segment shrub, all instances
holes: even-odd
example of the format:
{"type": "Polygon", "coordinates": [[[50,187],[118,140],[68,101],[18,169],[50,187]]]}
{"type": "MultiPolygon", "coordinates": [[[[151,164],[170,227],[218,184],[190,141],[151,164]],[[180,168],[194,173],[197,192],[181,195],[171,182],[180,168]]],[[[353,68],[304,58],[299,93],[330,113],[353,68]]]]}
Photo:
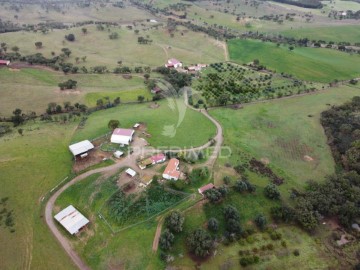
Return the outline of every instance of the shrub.
{"type": "Polygon", "coordinates": [[[73,34],[68,34],[70,35],[67,35],[66,34],[65,39],[71,42],[75,41],[75,35],[73,34]]]}
{"type": "Polygon", "coordinates": [[[254,221],[257,227],[261,230],[262,230],[266,227],[267,223],[266,217],[264,215],[260,214],[259,214],[255,217],[254,221]]]}
{"type": "Polygon", "coordinates": [[[300,251],[297,249],[296,248],[293,252],[294,256],[299,256],[300,255],[300,251]]]}
{"type": "Polygon", "coordinates": [[[218,231],[219,227],[219,223],[217,219],[215,218],[210,218],[208,221],[207,226],[210,231],[214,232],[218,231]]]}
{"type": "Polygon", "coordinates": [[[275,200],[276,200],[280,199],[280,193],[277,187],[273,184],[269,184],[265,187],[264,192],[265,196],[270,199],[275,200]]]}

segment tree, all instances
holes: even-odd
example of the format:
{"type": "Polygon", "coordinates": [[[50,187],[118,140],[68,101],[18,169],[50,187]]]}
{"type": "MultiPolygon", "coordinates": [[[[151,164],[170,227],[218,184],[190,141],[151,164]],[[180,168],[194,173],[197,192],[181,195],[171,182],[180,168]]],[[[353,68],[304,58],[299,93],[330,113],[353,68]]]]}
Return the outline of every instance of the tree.
{"type": "Polygon", "coordinates": [[[195,255],[200,257],[204,257],[209,256],[214,246],[214,242],[211,236],[208,232],[201,228],[194,230],[188,237],[187,240],[187,244],[189,248],[190,251],[195,255]]]}
{"type": "Polygon", "coordinates": [[[22,137],[23,135],[23,129],[19,128],[18,131],[18,132],[22,137]]]}
{"type": "Polygon", "coordinates": [[[294,46],[289,46],[289,50],[292,51],[294,50],[294,46]]]}
{"type": "Polygon", "coordinates": [[[35,45],[37,49],[41,49],[43,45],[43,43],[39,41],[34,43],[36,44],[35,45]]]}
{"type": "Polygon", "coordinates": [[[161,249],[165,250],[169,250],[172,246],[175,238],[173,233],[172,233],[167,229],[165,229],[165,230],[162,234],[159,240],[159,244],[161,249]]]}
{"type": "Polygon", "coordinates": [[[264,215],[260,214],[259,214],[255,217],[254,221],[257,227],[261,230],[262,230],[266,227],[267,223],[266,217],[264,215]]]}
{"type": "Polygon", "coordinates": [[[210,218],[208,221],[207,226],[209,230],[213,232],[217,232],[219,228],[219,223],[217,219],[215,218],[210,218]]]}
{"type": "Polygon", "coordinates": [[[57,85],[59,86],[61,90],[70,89],[76,89],[77,85],[77,81],[76,81],[69,79],[68,81],[60,83],[57,85]]]}
{"type": "Polygon", "coordinates": [[[104,104],[102,99],[98,99],[96,103],[97,107],[101,107],[99,108],[103,107],[104,104]]]}
{"type": "Polygon", "coordinates": [[[121,100],[120,102],[120,97],[116,97],[113,102],[113,103],[117,105],[120,104],[121,100]]]}
{"type": "Polygon", "coordinates": [[[183,217],[179,211],[172,211],[165,219],[165,223],[168,229],[173,232],[177,233],[182,231],[185,218],[183,217]]]}
{"type": "Polygon", "coordinates": [[[234,188],[236,191],[241,193],[242,192],[248,191],[247,190],[247,185],[245,181],[239,180],[235,183],[234,188]]]}
{"type": "Polygon", "coordinates": [[[69,57],[71,54],[72,53],[70,49],[66,48],[62,48],[61,50],[64,54],[65,56],[69,57]]]}
{"type": "Polygon", "coordinates": [[[82,32],[84,35],[87,34],[87,28],[82,28],[82,32]]]}
{"type": "Polygon", "coordinates": [[[14,127],[21,125],[25,120],[22,114],[22,110],[17,108],[13,112],[12,120],[14,127]]]}
{"type": "Polygon", "coordinates": [[[277,200],[280,199],[280,193],[278,189],[274,184],[271,183],[267,185],[264,190],[264,193],[266,197],[273,200],[277,200]]]}
{"type": "Polygon", "coordinates": [[[120,126],[120,122],[117,120],[110,120],[108,123],[108,128],[112,130],[114,130],[120,126]]]}
{"type": "Polygon", "coordinates": [[[119,36],[117,32],[114,32],[109,35],[109,39],[114,40],[119,38],[119,36]]]}
{"type": "Polygon", "coordinates": [[[12,51],[16,53],[20,50],[18,46],[13,46],[11,49],[12,51]]]}
{"type": "Polygon", "coordinates": [[[141,103],[145,100],[145,97],[141,95],[140,94],[137,98],[138,102],[141,103]]]}
{"type": "Polygon", "coordinates": [[[211,202],[213,202],[211,203],[217,202],[223,197],[221,193],[217,189],[213,188],[213,189],[206,190],[204,193],[205,197],[211,202]]]}
{"type": "Polygon", "coordinates": [[[71,34],[65,36],[65,38],[67,41],[74,42],[75,40],[75,35],[71,33],[71,34]]]}

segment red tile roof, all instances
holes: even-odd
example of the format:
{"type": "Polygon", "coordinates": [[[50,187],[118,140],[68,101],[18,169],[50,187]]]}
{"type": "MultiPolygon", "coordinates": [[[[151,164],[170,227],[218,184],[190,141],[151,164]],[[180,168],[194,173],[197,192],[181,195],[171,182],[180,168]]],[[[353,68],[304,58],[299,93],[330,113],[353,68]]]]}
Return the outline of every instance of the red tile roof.
{"type": "Polygon", "coordinates": [[[151,160],[155,163],[159,162],[163,160],[164,160],[165,156],[165,155],[161,153],[159,154],[158,154],[154,156],[151,157],[151,160]]]}
{"type": "Polygon", "coordinates": [[[179,164],[179,160],[175,158],[171,158],[166,168],[165,169],[164,174],[166,174],[173,178],[174,178],[178,179],[180,176],[180,171],[177,170],[179,164]]]}
{"type": "Polygon", "coordinates": [[[208,184],[198,189],[199,193],[203,194],[204,192],[215,187],[215,185],[211,183],[208,184]]]}
{"type": "Polygon", "coordinates": [[[0,60],[0,64],[2,65],[6,65],[11,61],[5,60],[0,60]]]}

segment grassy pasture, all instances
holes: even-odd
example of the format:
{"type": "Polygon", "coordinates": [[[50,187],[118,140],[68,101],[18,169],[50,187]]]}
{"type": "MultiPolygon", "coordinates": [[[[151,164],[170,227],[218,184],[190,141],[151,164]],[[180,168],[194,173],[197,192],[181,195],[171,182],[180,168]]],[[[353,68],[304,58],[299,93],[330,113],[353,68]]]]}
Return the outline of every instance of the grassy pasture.
{"type": "Polygon", "coordinates": [[[24,111],[34,111],[40,114],[44,112],[49,102],[56,102],[61,105],[65,101],[86,103],[89,107],[96,105],[96,98],[101,98],[105,96],[114,97],[118,96],[125,102],[132,101],[136,101],[138,95],[143,95],[149,98],[150,93],[144,89],[143,78],[134,76],[131,80],[123,79],[120,75],[106,74],[99,75],[95,74],[74,74],[64,75],[63,73],[27,68],[20,71],[11,71],[8,69],[0,69],[0,116],[9,116],[15,108],[20,108],[24,111]],[[59,90],[58,83],[69,79],[78,80],[78,89],[73,92],[59,90]]]}
{"type": "Polygon", "coordinates": [[[334,105],[343,103],[359,93],[358,89],[345,86],[340,88],[333,88],[321,93],[284,100],[276,100],[259,104],[246,106],[241,110],[235,111],[231,109],[218,109],[209,111],[220,122],[224,129],[225,146],[230,146],[233,151],[229,160],[219,159],[219,165],[229,161],[232,165],[241,164],[245,153],[249,154],[257,159],[266,158],[270,161],[270,166],[276,172],[285,177],[285,184],[279,186],[285,197],[290,187],[303,187],[306,180],[312,179],[316,181],[322,181],[325,176],[334,172],[335,165],[322,128],[319,122],[320,113],[328,108],[328,104],[334,105]],[[305,161],[304,155],[312,157],[314,161],[305,161]]]}
{"type": "Polygon", "coordinates": [[[161,269],[163,266],[157,255],[152,252],[151,247],[157,224],[153,220],[149,222],[129,229],[115,235],[112,235],[109,229],[103,221],[99,219],[97,213],[105,202],[118,188],[116,184],[117,176],[115,175],[109,178],[105,178],[97,174],[95,174],[74,185],[68,189],[60,196],[56,202],[56,209],[59,210],[70,204],[72,204],[85,214],[90,219],[91,223],[86,232],[82,232],[79,237],[72,237],[65,233],[69,239],[88,264],[93,269],[103,269],[114,268],[118,269],[123,267],[127,269],[161,269]]]}
{"type": "Polygon", "coordinates": [[[169,104],[166,100],[158,103],[161,106],[157,109],[149,108],[149,103],[136,105],[121,105],[117,107],[106,110],[96,112],[90,115],[83,129],[78,129],[73,138],[73,142],[82,140],[95,138],[109,131],[107,127],[109,120],[116,119],[120,121],[121,127],[127,128],[131,127],[137,122],[144,122],[147,126],[147,132],[151,134],[151,138],[146,139],[153,146],[175,146],[182,147],[199,146],[205,143],[215,134],[216,130],[215,126],[201,114],[185,107],[184,106],[182,98],[174,100],[175,104],[169,104]]]}
{"type": "Polygon", "coordinates": [[[247,63],[259,58],[261,63],[278,72],[283,72],[292,74],[301,79],[320,82],[330,82],[336,79],[341,80],[359,77],[360,73],[360,55],[352,55],[335,50],[329,49],[302,48],[297,47],[292,51],[288,50],[288,46],[283,46],[278,47],[273,43],[263,42],[256,40],[244,40],[237,39],[229,41],[228,45],[231,60],[241,63],[247,63]]]}
{"type": "Polygon", "coordinates": [[[0,197],[9,197],[9,208],[14,210],[15,222],[15,232],[11,233],[2,227],[0,229],[1,244],[0,253],[1,269],[54,269],[77,269],[52,235],[42,218],[40,199],[52,188],[60,182],[71,170],[71,155],[67,147],[76,124],[62,125],[38,123],[29,123],[24,126],[24,137],[17,134],[16,130],[11,134],[0,138],[0,164],[1,180],[0,197]]]}
{"type": "Polygon", "coordinates": [[[318,40],[331,41],[338,42],[345,41],[353,43],[360,41],[360,28],[355,25],[347,25],[345,26],[318,27],[298,28],[284,31],[280,33],[286,36],[297,38],[308,38],[311,40],[318,40]]]}
{"type": "MultiPolygon", "coordinates": [[[[111,69],[117,67],[117,61],[122,60],[123,66],[159,66],[165,64],[168,58],[175,57],[187,64],[200,62],[209,63],[224,60],[224,55],[223,48],[216,46],[215,40],[207,37],[205,39],[203,34],[189,31],[181,31],[185,34],[176,33],[172,39],[165,29],[160,27],[159,30],[152,29],[144,31],[142,26],[136,27],[140,31],[137,36],[133,30],[129,30],[124,27],[110,27],[108,31],[98,31],[94,25],[87,25],[88,34],[84,35],[80,27],[67,30],[54,30],[45,35],[41,33],[25,32],[6,33],[1,35],[1,41],[6,42],[9,48],[16,45],[20,48],[20,53],[27,55],[37,53],[41,53],[47,57],[51,57],[51,52],[55,52],[57,56],[61,53],[61,49],[65,47],[70,49],[72,53],[67,61],[76,64],[76,57],[82,58],[83,56],[87,57],[86,62],[81,61],[76,65],[89,67],[100,65],[104,65],[111,69]],[[137,39],[140,36],[147,36],[154,41],[151,45],[146,45],[138,44],[137,39]],[[75,34],[76,40],[73,42],[64,41],[64,36],[71,33],[75,34]],[[119,35],[119,38],[115,40],[109,40],[109,34],[116,31],[119,35]],[[42,49],[36,49],[34,42],[40,41],[44,44],[42,49]]],[[[185,29],[179,28],[180,31],[185,29]]]]}

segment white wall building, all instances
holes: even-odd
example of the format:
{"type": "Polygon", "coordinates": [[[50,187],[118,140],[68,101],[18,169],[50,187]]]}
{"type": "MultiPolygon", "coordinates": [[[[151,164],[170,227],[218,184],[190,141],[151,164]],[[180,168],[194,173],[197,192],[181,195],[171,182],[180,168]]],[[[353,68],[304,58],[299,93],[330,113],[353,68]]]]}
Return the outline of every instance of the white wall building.
{"type": "Polygon", "coordinates": [[[89,223],[89,220],[86,218],[77,210],[71,205],[69,205],[69,206],[61,211],[56,215],[53,217],[72,235],[73,235],[79,232],[79,230],[85,226],[89,223]]]}

